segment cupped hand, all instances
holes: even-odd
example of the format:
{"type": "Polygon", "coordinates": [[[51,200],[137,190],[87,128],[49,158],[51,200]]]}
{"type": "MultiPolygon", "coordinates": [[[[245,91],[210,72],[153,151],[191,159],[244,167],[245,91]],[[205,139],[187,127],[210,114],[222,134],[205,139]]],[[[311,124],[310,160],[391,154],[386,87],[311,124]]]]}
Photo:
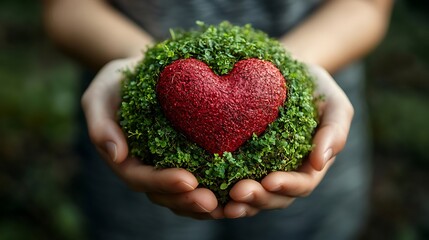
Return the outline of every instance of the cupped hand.
{"type": "Polygon", "coordinates": [[[223,218],[223,210],[218,205],[215,195],[210,190],[202,188],[197,188],[198,182],[196,178],[189,172],[183,169],[172,168],[160,170],[156,169],[152,166],[145,165],[137,159],[128,157],[128,148],[126,139],[117,121],[117,113],[119,105],[121,101],[120,92],[120,87],[123,76],[122,70],[127,68],[132,69],[142,57],[136,57],[111,61],[100,70],[87,89],[81,99],[82,106],[86,119],[91,140],[112,170],[133,190],[147,193],[148,197],[155,203],[167,207],[177,214],[200,219],[223,218]]]}
{"type": "Polygon", "coordinates": [[[198,183],[195,177],[189,172],[183,169],[167,169],[159,170],[143,164],[137,159],[128,157],[128,149],[126,139],[117,122],[116,115],[120,102],[120,83],[123,76],[121,70],[128,68],[132,69],[140,58],[131,58],[112,61],[103,67],[96,76],[82,97],[82,105],[87,121],[90,137],[97,149],[115,173],[131,188],[136,191],[145,192],[154,203],[167,207],[177,214],[200,219],[220,218],[224,217],[235,218],[255,215],[262,210],[269,209],[284,208],[290,205],[296,197],[308,196],[318,185],[333,162],[335,155],[339,153],[345,144],[353,114],[353,109],[346,95],[327,72],[318,66],[309,66],[310,71],[315,77],[318,88],[318,94],[324,95],[324,101],[319,104],[318,108],[320,112],[320,124],[313,140],[315,147],[308,158],[297,172],[274,172],[265,177],[260,183],[253,180],[242,180],[235,185],[230,192],[231,200],[224,208],[219,207],[215,195],[209,189],[197,188],[198,183]]]}
{"type": "Polygon", "coordinates": [[[297,171],[285,172],[279,171],[268,174],[261,182],[247,179],[239,181],[230,191],[231,201],[224,207],[224,216],[230,218],[236,218],[256,215],[260,210],[276,209],[288,207],[294,200],[295,198],[308,196],[319,184],[334,161],[336,155],[344,148],[354,112],[352,105],[345,94],[328,72],[316,65],[309,65],[309,71],[314,76],[317,86],[317,95],[322,95],[324,100],[319,103],[318,107],[320,119],[320,123],[318,127],[313,140],[314,148],[303,164],[297,171]]]}

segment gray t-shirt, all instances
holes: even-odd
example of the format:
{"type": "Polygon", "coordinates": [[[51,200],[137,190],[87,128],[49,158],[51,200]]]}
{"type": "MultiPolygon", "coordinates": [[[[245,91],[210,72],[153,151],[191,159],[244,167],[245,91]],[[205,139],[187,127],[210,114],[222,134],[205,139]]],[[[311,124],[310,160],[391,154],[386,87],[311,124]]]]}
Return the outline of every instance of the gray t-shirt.
{"type": "MultiPolygon", "coordinates": [[[[325,1],[321,0],[212,0],[109,0],[111,4],[140,26],[153,37],[157,40],[163,40],[169,37],[169,29],[181,28],[186,29],[196,27],[196,21],[202,21],[208,24],[217,24],[223,20],[227,20],[234,24],[241,25],[250,23],[253,27],[263,31],[272,37],[281,37],[298,24],[321,5],[325,1]]],[[[362,82],[353,80],[358,78],[356,77],[346,79],[336,78],[337,82],[347,91],[356,91],[355,89],[362,88],[362,82]]],[[[357,68],[349,73],[358,74],[357,68]]],[[[356,64],[349,67],[350,68],[356,68],[356,64]]]]}
{"type": "MultiPolygon", "coordinates": [[[[83,190],[85,215],[88,220],[91,239],[115,240],[124,239],[160,239],[189,240],[244,239],[248,240],[265,239],[354,239],[364,220],[369,186],[366,126],[365,115],[363,69],[361,63],[355,63],[333,76],[347,94],[355,108],[355,114],[347,145],[316,190],[308,197],[298,199],[287,209],[280,211],[263,211],[255,217],[237,220],[201,221],[176,216],[167,209],[150,203],[145,194],[130,191],[97,156],[94,150],[87,147],[91,145],[88,139],[80,142],[84,153],[82,159],[83,170],[82,179],[85,183],[83,190]]],[[[109,0],[113,5],[159,41],[168,37],[170,28],[179,28],[187,29],[195,26],[196,19],[211,24],[216,24],[224,20],[240,25],[249,23],[273,37],[279,37],[285,34],[318,7],[323,0],[158,0],[109,0]]]]}
{"type": "Polygon", "coordinates": [[[230,1],[226,0],[213,0],[209,1],[199,0],[145,0],[141,1],[135,0],[110,0],[113,5],[123,12],[137,23],[156,39],[163,39],[167,37],[169,28],[181,28],[188,29],[195,26],[197,20],[205,22],[209,24],[216,24],[224,20],[227,20],[234,24],[241,25],[250,23],[254,27],[263,31],[274,37],[279,37],[284,34],[294,26],[322,2],[321,0],[237,0],[230,1]]]}

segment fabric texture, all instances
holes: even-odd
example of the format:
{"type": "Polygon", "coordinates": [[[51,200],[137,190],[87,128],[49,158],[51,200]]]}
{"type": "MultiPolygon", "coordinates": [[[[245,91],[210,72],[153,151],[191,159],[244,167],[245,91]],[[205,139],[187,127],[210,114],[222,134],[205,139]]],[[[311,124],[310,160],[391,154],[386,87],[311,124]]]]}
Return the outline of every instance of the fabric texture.
{"type": "Polygon", "coordinates": [[[217,24],[224,20],[228,20],[233,24],[242,25],[250,23],[254,27],[263,31],[273,37],[279,37],[285,33],[298,23],[321,3],[322,0],[232,0],[184,0],[180,1],[170,0],[109,0],[113,5],[138,24],[156,39],[161,40],[169,37],[169,29],[179,28],[188,29],[194,27],[197,20],[202,21],[208,24],[217,24]]]}

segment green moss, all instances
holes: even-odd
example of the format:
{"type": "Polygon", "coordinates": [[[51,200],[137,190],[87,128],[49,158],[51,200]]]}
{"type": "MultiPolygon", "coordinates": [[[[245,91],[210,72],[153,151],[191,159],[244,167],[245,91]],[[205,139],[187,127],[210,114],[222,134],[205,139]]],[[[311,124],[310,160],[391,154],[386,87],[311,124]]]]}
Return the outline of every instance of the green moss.
{"type": "Polygon", "coordinates": [[[228,192],[236,181],[249,178],[259,180],[272,171],[288,171],[296,169],[312,149],[312,136],[317,125],[316,100],[313,96],[314,84],[304,65],[292,59],[279,42],[254,29],[249,25],[241,27],[224,22],[216,26],[208,25],[198,22],[198,29],[187,31],[171,31],[172,38],[157,44],[147,50],[145,57],[138,65],[133,73],[128,72],[123,85],[122,104],[120,110],[120,123],[128,138],[131,155],[141,158],[144,163],[153,165],[159,168],[169,168],[176,167],[185,168],[196,176],[201,186],[211,189],[218,197],[221,203],[225,203],[229,200],[228,192]],[[193,57],[207,63],[215,73],[221,75],[229,73],[237,61],[250,58],[256,58],[269,61],[276,65],[287,81],[288,94],[284,106],[280,108],[278,119],[269,125],[265,133],[258,137],[255,135],[235,152],[226,152],[222,156],[209,153],[184,137],[170,126],[157,101],[155,89],[159,74],[165,66],[176,60],[193,57]]]}

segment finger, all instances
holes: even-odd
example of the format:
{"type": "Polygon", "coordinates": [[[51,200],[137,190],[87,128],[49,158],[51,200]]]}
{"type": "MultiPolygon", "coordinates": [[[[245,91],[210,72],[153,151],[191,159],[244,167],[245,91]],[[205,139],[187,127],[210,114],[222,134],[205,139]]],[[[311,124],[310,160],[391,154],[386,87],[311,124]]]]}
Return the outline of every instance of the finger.
{"type": "Polygon", "coordinates": [[[317,131],[313,139],[314,148],[311,152],[309,156],[308,160],[312,165],[314,169],[319,171],[323,170],[328,161],[337,155],[344,147],[347,140],[347,136],[349,130],[347,126],[341,126],[336,122],[323,120],[317,131]]]}
{"type": "Polygon", "coordinates": [[[247,180],[242,180],[235,184],[230,193],[231,198],[236,202],[245,203],[255,208],[262,209],[275,209],[284,208],[288,206],[293,200],[288,196],[281,195],[267,191],[259,182],[249,179],[245,179],[247,180]]]}
{"type": "Polygon", "coordinates": [[[174,193],[179,193],[192,191],[198,186],[198,182],[193,174],[183,169],[178,168],[156,169],[152,166],[145,165],[135,158],[128,158],[122,164],[112,164],[111,166],[115,171],[133,190],[141,192],[174,193]]]}
{"type": "Polygon", "coordinates": [[[118,106],[112,106],[115,100],[111,100],[114,96],[110,96],[110,90],[107,85],[99,84],[96,78],[94,81],[84,94],[82,98],[82,106],[85,113],[90,139],[98,149],[108,154],[110,160],[114,162],[121,162],[128,156],[128,148],[125,137],[121,129],[116,122],[115,115],[118,106]]]}
{"type": "Polygon", "coordinates": [[[224,208],[218,204],[218,206],[215,210],[210,213],[211,218],[214,219],[221,219],[225,218],[224,213],[224,208]]]}
{"type": "Polygon", "coordinates": [[[313,143],[315,147],[310,154],[309,159],[314,168],[318,170],[322,170],[328,160],[337,155],[344,147],[346,142],[354,112],[352,105],[345,94],[330,75],[323,69],[319,67],[311,66],[310,71],[318,80],[317,84],[318,92],[324,96],[326,99],[319,104],[320,118],[320,123],[313,139],[313,143]]]}
{"type": "Polygon", "coordinates": [[[87,122],[89,134],[90,138],[97,148],[108,155],[110,160],[114,162],[122,162],[128,156],[128,148],[124,134],[116,121],[116,115],[120,101],[120,82],[122,78],[122,73],[119,71],[129,65],[135,64],[136,60],[129,61],[121,60],[116,60],[108,64],[99,72],[83,95],[81,101],[82,107],[84,111],[87,122]]]}
{"type": "Polygon", "coordinates": [[[223,208],[218,206],[215,210],[209,213],[199,213],[191,212],[180,210],[172,210],[171,208],[171,211],[178,215],[182,216],[189,217],[199,220],[206,220],[217,219],[221,219],[225,218],[223,211],[224,211],[223,208]]]}
{"type": "Polygon", "coordinates": [[[128,154],[128,146],[124,135],[122,130],[114,120],[106,118],[102,119],[87,118],[89,135],[91,140],[96,147],[98,151],[102,153],[103,157],[111,162],[117,163],[121,163],[127,158],[128,154]]]}
{"type": "Polygon", "coordinates": [[[254,216],[260,212],[260,209],[253,207],[248,204],[239,202],[231,201],[225,206],[224,211],[224,216],[227,218],[238,218],[249,217],[254,216]]]}
{"type": "Polygon", "coordinates": [[[189,192],[183,193],[174,194],[152,193],[148,194],[151,201],[159,205],[164,206],[179,213],[184,214],[188,213],[191,214],[200,213],[204,213],[208,215],[212,212],[217,208],[218,204],[216,197],[213,192],[207,189],[203,188],[199,188],[189,192]]]}
{"type": "Polygon", "coordinates": [[[270,173],[261,181],[261,185],[268,191],[285,196],[296,197],[304,197],[310,195],[313,191],[319,184],[332,164],[333,164],[334,160],[331,160],[321,172],[313,168],[311,164],[307,162],[297,171],[285,172],[279,171],[270,173]]]}

